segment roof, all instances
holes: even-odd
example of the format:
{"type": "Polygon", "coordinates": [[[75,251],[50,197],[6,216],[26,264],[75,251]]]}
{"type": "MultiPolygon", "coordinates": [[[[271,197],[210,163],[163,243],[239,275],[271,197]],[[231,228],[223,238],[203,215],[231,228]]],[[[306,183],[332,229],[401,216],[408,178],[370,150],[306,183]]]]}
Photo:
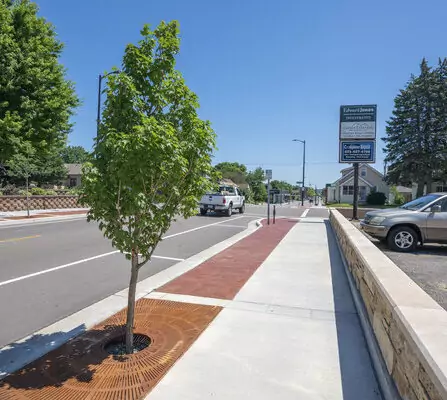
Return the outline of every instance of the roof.
{"type": "MultiPolygon", "coordinates": [[[[379,171],[370,165],[366,163],[362,163],[358,166],[361,167],[368,167],[368,168],[373,170],[381,176],[383,176],[383,174],[379,171]]],[[[340,171],[340,172],[344,173],[343,172],[348,170],[352,170],[355,168],[352,166],[345,168],[340,171]]]]}
{"type": "Polygon", "coordinates": [[[65,164],[65,166],[68,170],[68,175],[81,175],[82,173],[82,164],[65,164]]]}
{"type": "Polygon", "coordinates": [[[396,186],[397,191],[400,193],[412,193],[412,188],[410,188],[403,186],[396,186]]]}

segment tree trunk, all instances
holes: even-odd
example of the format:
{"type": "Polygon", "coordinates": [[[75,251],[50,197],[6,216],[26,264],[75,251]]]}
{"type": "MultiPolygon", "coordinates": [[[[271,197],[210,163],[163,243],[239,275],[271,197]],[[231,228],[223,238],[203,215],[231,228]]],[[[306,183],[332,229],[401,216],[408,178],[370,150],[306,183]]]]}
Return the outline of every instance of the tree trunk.
{"type": "Polygon", "coordinates": [[[132,250],[131,269],[131,275],[128,292],[128,306],[127,310],[126,333],[126,354],[133,354],[133,332],[134,324],[135,304],[136,288],[138,276],[138,252],[134,249],[132,250]]]}
{"type": "Polygon", "coordinates": [[[29,179],[27,175],[26,177],[26,200],[27,218],[31,217],[30,216],[29,205],[29,181],[28,183],[29,179]]]}
{"type": "Polygon", "coordinates": [[[418,182],[417,191],[416,197],[418,198],[424,195],[424,190],[425,182],[423,180],[419,180],[418,182]]]}

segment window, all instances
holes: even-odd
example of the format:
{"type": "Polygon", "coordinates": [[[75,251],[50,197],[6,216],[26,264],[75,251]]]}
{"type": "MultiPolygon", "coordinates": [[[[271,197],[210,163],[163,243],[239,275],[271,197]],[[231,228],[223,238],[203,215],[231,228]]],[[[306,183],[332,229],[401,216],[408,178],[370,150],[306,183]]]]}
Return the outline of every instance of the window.
{"type": "Polygon", "coordinates": [[[75,178],[70,178],[70,182],[69,186],[72,187],[76,187],[77,185],[77,179],[75,178]]]}
{"type": "Polygon", "coordinates": [[[436,188],[435,192],[447,192],[447,184],[445,185],[440,185],[436,186],[436,188]]]}
{"type": "Polygon", "coordinates": [[[361,177],[365,178],[367,174],[367,172],[366,168],[362,168],[361,171],[361,177]]]}
{"type": "Polygon", "coordinates": [[[354,186],[343,186],[343,195],[353,195],[354,193],[354,186]]]}

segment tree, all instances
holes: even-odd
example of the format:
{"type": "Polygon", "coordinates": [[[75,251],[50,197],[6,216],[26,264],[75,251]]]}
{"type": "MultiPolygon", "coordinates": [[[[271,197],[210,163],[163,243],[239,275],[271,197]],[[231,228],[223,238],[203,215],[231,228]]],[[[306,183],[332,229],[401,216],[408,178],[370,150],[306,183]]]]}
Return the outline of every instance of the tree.
{"type": "Polygon", "coordinates": [[[90,153],[85,150],[82,146],[66,146],[62,151],[61,155],[64,163],[70,164],[71,163],[75,163],[82,164],[90,160],[91,158],[90,153]]]}
{"type": "Polygon", "coordinates": [[[246,178],[247,182],[250,186],[253,196],[253,200],[256,202],[261,202],[266,201],[267,197],[267,191],[264,183],[265,179],[264,171],[260,166],[254,170],[248,173],[246,178]]]}
{"type": "Polygon", "coordinates": [[[9,167],[8,174],[9,176],[25,180],[26,196],[26,202],[27,216],[30,217],[29,202],[29,181],[30,177],[34,174],[37,169],[37,167],[34,161],[35,157],[35,151],[29,143],[23,143],[22,145],[23,147],[20,152],[15,153],[11,158],[9,163],[9,167]]]}
{"type": "Polygon", "coordinates": [[[306,190],[307,196],[310,197],[314,197],[316,196],[316,192],[314,188],[312,187],[307,187],[306,190]]]}
{"type": "Polygon", "coordinates": [[[211,164],[213,151],[215,147],[215,135],[208,121],[201,120],[197,115],[198,98],[187,86],[181,74],[175,68],[175,58],[179,51],[180,41],[177,21],[163,22],[152,32],[147,24],[141,31],[142,38],[137,45],[130,44],[126,47],[120,72],[109,77],[106,91],[107,97],[92,162],[84,165],[83,187],[80,201],[91,206],[87,219],[99,221],[99,225],[105,236],[131,261],[126,330],[126,352],[131,354],[133,346],[133,328],[136,286],[139,271],[149,260],[174,217],[180,215],[186,218],[196,214],[199,198],[210,188],[213,171],[211,164]]]}
{"type": "Polygon", "coordinates": [[[0,164],[7,166],[15,157],[26,156],[20,150],[29,145],[33,147],[37,166],[52,165],[52,173],[43,175],[57,181],[64,176],[63,162],[61,157],[55,158],[54,154],[59,154],[64,146],[72,126],[70,119],[79,103],[72,82],[65,79],[65,69],[58,61],[64,45],[56,38],[54,27],[43,18],[37,16],[38,10],[37,5],[28,0],[0,0],[0,164]]]}
{"type": "Polygon", "coordinates": [[[411,76],[410,80],[404,89],[396,96],[393,114],[387,124],[385,142],[386,161],[389,165],[387,176],[388,183],[395,184],[408,185],[414,182],[418,183],[417,196],[423,195],[424,186],[430,187],[434,179],[439,179],[446,174],[447,158],[447,60],[439,61],[437,68],[433,69],[428,66],[427,62],[424,58],[421,63],[419,76],[411,76]]]}
{"type": "Polygon", "coordinates": [[[247,169],[245,165],[235,162],[223,162],[218,164],[214,167],[216,171],[220,173],[222,178],[231,179],[234,183],[239,184],[246,184],[246,179],[247,169]]]}
{"type": "Polygon", "coordinates": [[[286,191],[286,192],[291,193],[292,189],[293,189],[292,185],[288,183],[285,181],[272,180],[271,183],[271,188],[274,189],[286,191]]]}

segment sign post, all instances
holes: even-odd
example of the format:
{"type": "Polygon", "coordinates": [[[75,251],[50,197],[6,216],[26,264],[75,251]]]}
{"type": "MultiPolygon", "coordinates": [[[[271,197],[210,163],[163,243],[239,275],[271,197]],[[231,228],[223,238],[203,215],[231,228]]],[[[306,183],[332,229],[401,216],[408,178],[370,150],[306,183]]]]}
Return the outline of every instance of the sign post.
{"type": "Polygon", "coordinates": [[[359,170],[359,163],[375,163],[376,145],[376,127],[377,105],[346,105],[340,107],[339,143],[339,163],[352,163],[354,168],[353,215],[354,220],[358,219],[359,170]]]}
{"type": "Polygon", "coordinates": [[[268,194],[267,201],[267,224],[270,225],[270,181],[272,178],[272,170],[265,170],[265,174],[267,179],[268,184],[267,185],[267,196],[268,194]]]}

